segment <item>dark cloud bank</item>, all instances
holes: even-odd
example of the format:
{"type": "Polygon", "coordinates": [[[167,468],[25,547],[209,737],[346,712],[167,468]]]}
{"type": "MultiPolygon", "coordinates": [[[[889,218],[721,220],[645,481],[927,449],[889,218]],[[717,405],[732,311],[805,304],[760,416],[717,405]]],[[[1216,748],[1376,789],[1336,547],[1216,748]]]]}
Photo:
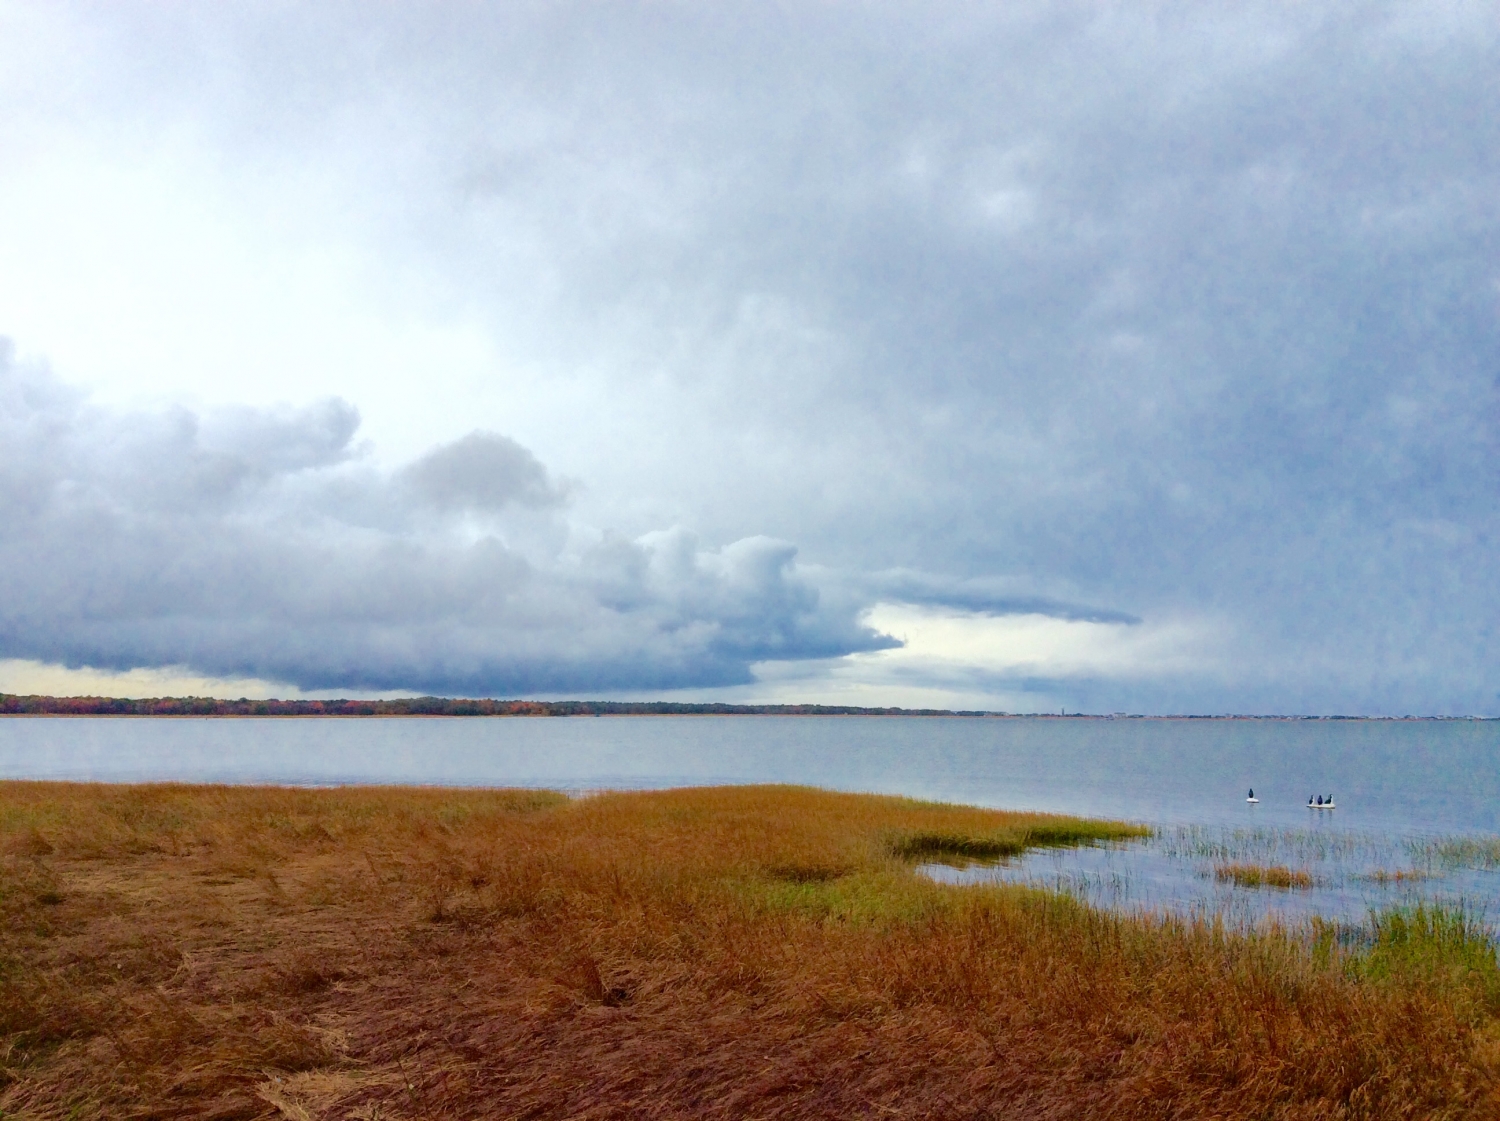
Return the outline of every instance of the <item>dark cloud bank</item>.
{"type": "Polygon", "coordinates": [[[755,660],[820,658],[891,645],[855,620],[859,602],[821,593],[797,567],[794,546],[757,536],[708,550],[683,530],[660,532],[635,540],[608,537],[573,551],[556,513],[567,492],[528,451],[504,436],[477,431],[389,475],[364,466],[350,452],[358,414],[336,399],[297,411],[121,412],[94,407],[41,372],[21,370],[0,354],[0,654],[105,668],[184,664],[214,675],[252,675],[309,688],[406,689],[478,694],[649,689],[742,683],[755,660]]]}
{"type": "Polygon", "coordinates": [[[337,403],[294,414],[112,416],[6,368],[3,653],[108,666],[185,662],[206,672],[263,674],[304,685],[496,692],[664,687],[742,682],[755,659],[827,657],[880,645],[854,621],[877,598],[1127,625],[1184,617],[1219,628],[1219,662],[1200,673],[974,681],[984,688],[1030,688],[1070,707],[1143,711],[1492,712],[1500,708],[1500,521],[1500,19],[1491,5],[1357,3],[1211,6],[1023,4],[994,6],[540,6],[269,9],[210,28],[121,21],[135,80],[212,90],[221,131],[263,159],[267,135],[305,155],[365,127],[364,180],[398,183],[377,216],[404,266],[447,277],[523,359],[591,370],[599,400],[620,406],[621,423],[591,429],[600,457],[526,440],[587,485],[577,490],[507,439],[477,432],[385,477],[348,458],[355,416],[337,403]],[[570,546],[558,509],[569,497],[599,525],[609,504],[634,512],[623,536],[570,546]],[[421,171],[395,174],[392,154],[416,147],[421,171]],[[683,532],[642,534],[677,519],[697,527],[710,549],[683,532]],[[641,430],[623,404],[640,400],[654,425],[641,430]]]}

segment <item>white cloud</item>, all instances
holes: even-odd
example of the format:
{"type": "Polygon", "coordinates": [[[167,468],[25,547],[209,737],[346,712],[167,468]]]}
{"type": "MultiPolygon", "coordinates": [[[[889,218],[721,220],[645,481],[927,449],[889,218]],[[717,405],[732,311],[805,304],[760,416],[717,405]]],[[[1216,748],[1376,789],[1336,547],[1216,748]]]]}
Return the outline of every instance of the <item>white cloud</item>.
{"type": "MultiPolygon", "coordinates": [[[[253,678],[225,678],[204,676],[183,665],[113,671],[82,667],[76,668],[24,659],[0,659],[0,693],[70,697],[77,696],[97,696],[122,698],[199,697],[266,699],[314,699],[332,697],[334,692],[305,693],[294,686],[253,678]]],[[[414,695],[406,692],[379,693],[381,698],[414,695]]]]}
{"type": "Polygon", "coordinates": [[[1222,658],[1223,637],[1218,628],[1202,622],[1113,623],[1026,614],[1000,616],[903,604],[878,603],[861,617],[866,624],[903,642],[900,648],[850,655],[845,676],[884,680],[903,675],[950,681],[981,674],[1014,679],[1112,678],[1135,681],[1211,674],[1222,658]]]}
{"type": "MultiPolygon", "coordinates": [[[[828,659],[755,664],[755,683],[731,687],[673,691],[672,699],[757,703],[789,703],[1019,712],[1075,711],[1108,712],[1131,707],[1128,697],[1152,699],[1148,711],[1184,711],[1181,689],[1189,696],[1230,673],[1233,645],[1222,621],[1203,619],[1158,623],[1076,618],[1077,605],[1052,604],[1060,614],[1000,614],[924,604],[879,602],[860,616],[865,624],[902,642],[900,646],[828,659]]],[[[956,598],[973,598],[973,588],[953,591],[956,598]]]]}

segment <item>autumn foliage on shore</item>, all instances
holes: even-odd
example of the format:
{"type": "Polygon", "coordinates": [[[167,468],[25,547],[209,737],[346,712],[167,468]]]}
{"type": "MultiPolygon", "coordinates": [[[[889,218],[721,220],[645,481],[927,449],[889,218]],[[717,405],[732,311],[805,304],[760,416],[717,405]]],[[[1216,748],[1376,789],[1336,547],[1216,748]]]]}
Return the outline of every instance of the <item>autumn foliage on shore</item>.
{"type": "Polygon", "coordinates": [[[612,1117],[1427,1118],[1500,1116],[1500,992],[1492,946],[1467,927],[1419,915],[1370,945],[1275,930],[1246,937],[1214,925],[1104,915],[1057,896],[1018,888],[941,886],[915,873],[916,862],[1125,833],[1111,825],[783,787],[720,788],[566,798],[543,792],[357,788],[331,790],[0,783],[0,1112],[31,1118],[601,1118],[612,1117]]]}
{"type": "Polygon", "coordinates": [[[740,705],[717,702],[614,701],[572,700],[547,701],[518,699],[426,697],[383,699],[296,700],[196,697],[129,698],[86,696],[64,697],[0,693],[0,715],[19,716],[263,717],[477,717],[547,717],[643,715],[946,716],[984,716],[984,712],[795,704],[740,705]]]}

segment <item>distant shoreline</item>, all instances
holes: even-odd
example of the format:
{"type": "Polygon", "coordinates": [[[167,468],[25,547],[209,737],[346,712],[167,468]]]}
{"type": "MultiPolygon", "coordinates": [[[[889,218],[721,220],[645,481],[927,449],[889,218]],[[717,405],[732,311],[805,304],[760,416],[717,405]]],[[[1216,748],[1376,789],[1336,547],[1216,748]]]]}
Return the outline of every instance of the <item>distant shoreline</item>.
{"type": "Polygon", "coordinates": [[[195,697],[134,698],[25,696],[0,693],[0,716],[265,718],[270,717],[524,717],[637,716],[853,716],[1084,720],[1240,720],[1275,721],[1466,722],[1493,721],[1500,718],[1477,716],[1399,716],[1233,714],[1023,713],[977,710],[918,709],[803,704],[738,705],[725,703],[507,700],[425,697],[390,700],[231,700],[195,697]]]}

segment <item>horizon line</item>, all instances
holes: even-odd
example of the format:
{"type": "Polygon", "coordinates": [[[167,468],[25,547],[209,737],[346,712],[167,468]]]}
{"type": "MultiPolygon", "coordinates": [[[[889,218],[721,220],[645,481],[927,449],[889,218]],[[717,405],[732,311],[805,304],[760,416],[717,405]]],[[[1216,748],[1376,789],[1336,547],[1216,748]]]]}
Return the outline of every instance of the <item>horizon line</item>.
{"type": "Polygon", "coordinates": [[[0,716],[337,716],[360,717],[401,716],[491,716],[760,715],[985,717],[994,718],[1063,719],[1319,720],[1358,721],[1493,721],[1500,717],[1475,714],[1455,715],[1382,715],[1326,713],[1191,713],[1069,712],[1064,709],[1055,712],[836,705],[817,703],[749,703],[660,701],[552,700],[448,697],[435,695],[393,699],[337,698],[322,699],[228,698],[197,696],[135,698],[82,695],[63,697],[38,694],[0,694],[0,716]]]}

